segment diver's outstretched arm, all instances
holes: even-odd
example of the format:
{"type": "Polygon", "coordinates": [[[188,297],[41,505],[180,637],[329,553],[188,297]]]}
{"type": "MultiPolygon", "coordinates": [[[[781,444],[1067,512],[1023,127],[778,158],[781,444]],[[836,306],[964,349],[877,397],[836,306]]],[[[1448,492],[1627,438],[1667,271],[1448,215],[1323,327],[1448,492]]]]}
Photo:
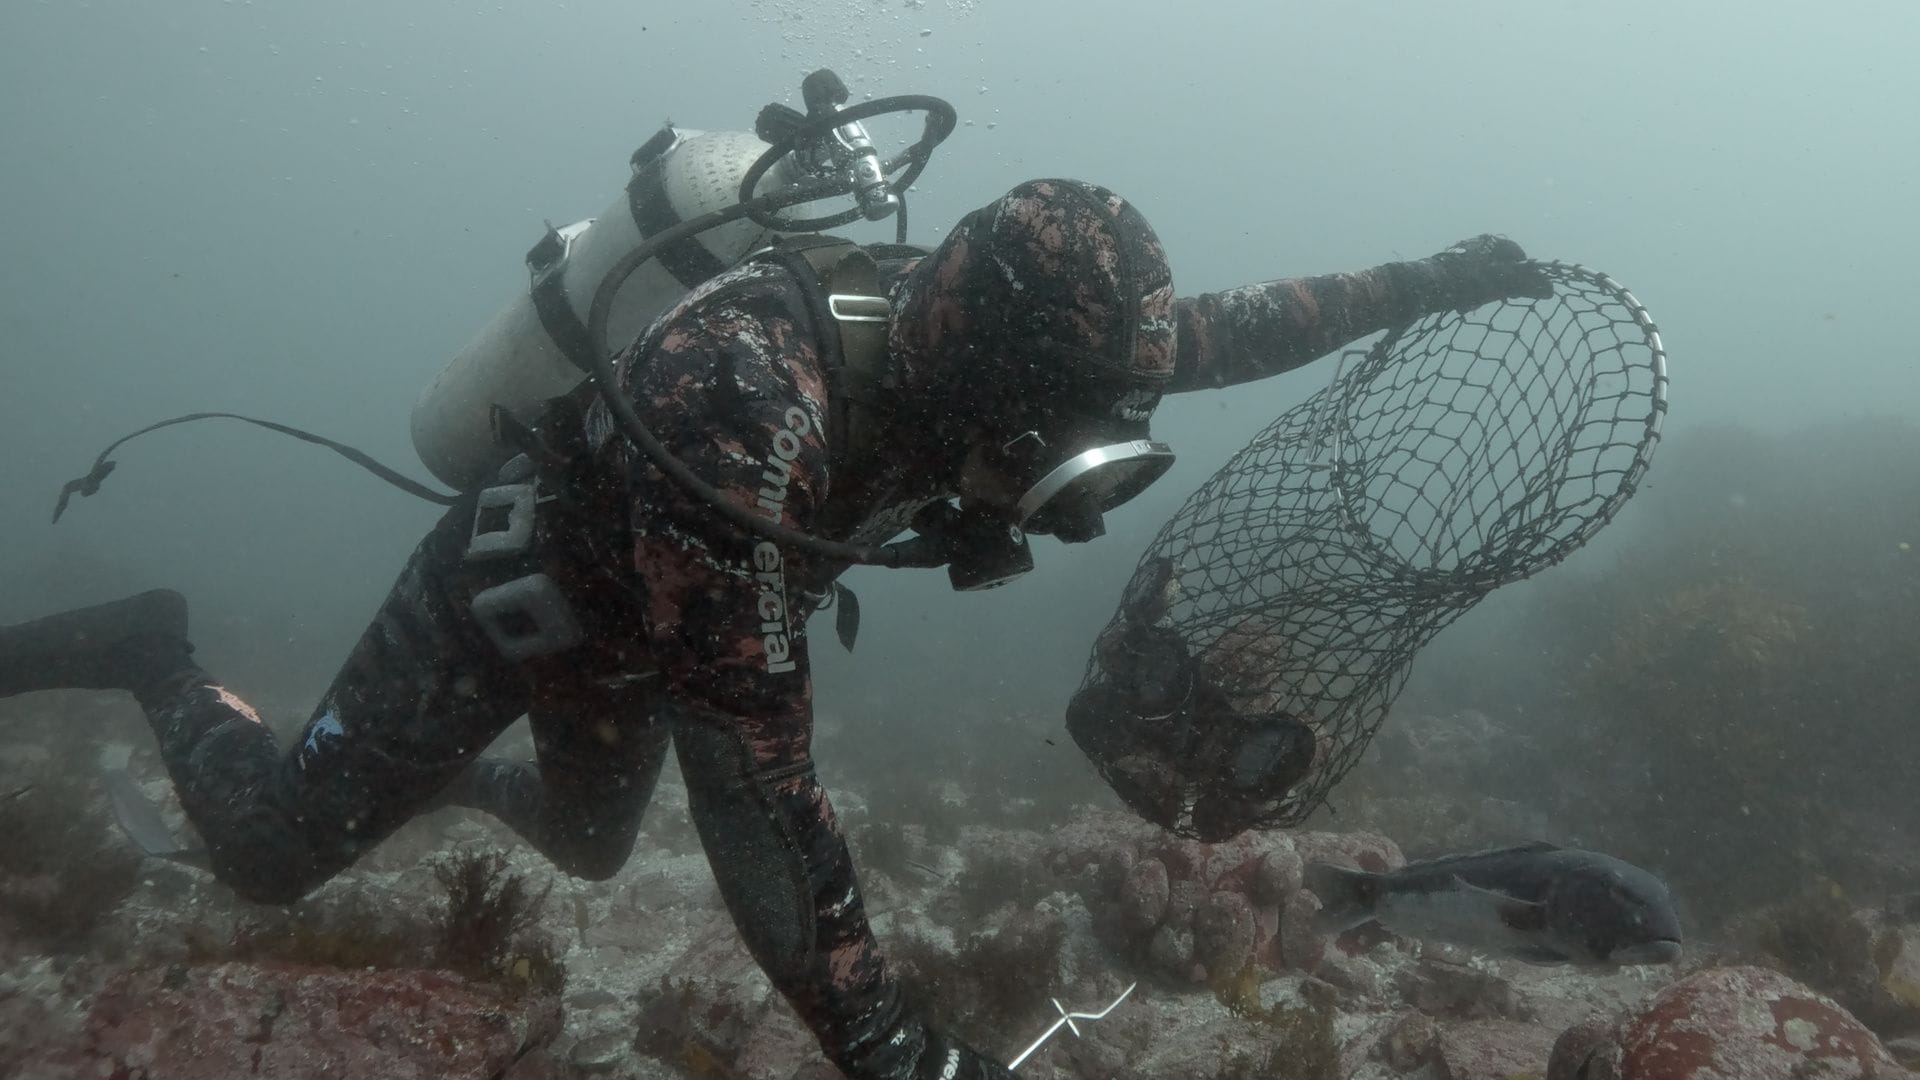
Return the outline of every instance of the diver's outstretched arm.
{"type": "Polygon", "coordinates": [[[1504,238],[1482,235],[1422,260],[1390,263],[1357,272],[1273,281],[1177,300],[1178,354],[1169,393],[1237,385],[1291,370],[1368,335],[1431,312],[1468,308],[1514,296],[1550,297],[1551,286],[1516,243],[1504,238]]]}

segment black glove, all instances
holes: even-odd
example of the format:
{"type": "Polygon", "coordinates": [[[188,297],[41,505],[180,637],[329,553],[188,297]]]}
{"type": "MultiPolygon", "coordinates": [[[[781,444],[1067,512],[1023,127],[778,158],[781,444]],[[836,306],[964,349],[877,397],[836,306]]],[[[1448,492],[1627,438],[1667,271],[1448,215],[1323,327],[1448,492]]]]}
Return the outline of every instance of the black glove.
{"type": "Polygon", "coordinates": [[[1551,280],[1538,266],[1529,262],[1525,253],[1517,243],[1501,236],[1483,234],[1460,242],[1424,261],[1439,272],[1444,307],[1465,311],[1488,303],[1511,298],[1547,299],[1554,295],[1551,280]]]}
{"type": "Polygon", "coordinates": [[[836,1057],[835,1063],[846,1075],[857,1080],[1015,1080],[1011,1070],[991,1060],[950,1035],[926,1024],[911,1006],[900,1008],[890,1023],[870,1036],[863,1049],[836,1057]]]}
{"type": "Polygon", "coordinates": [[[941,1032],[928,1029],[926,1047],[913,1074],[914,1080],[944,1080],[949,1077],[955,1080],[1014,1080],[1014,1073],[1006,1067],[989,1059],[957,1040],[941,1032]]]}

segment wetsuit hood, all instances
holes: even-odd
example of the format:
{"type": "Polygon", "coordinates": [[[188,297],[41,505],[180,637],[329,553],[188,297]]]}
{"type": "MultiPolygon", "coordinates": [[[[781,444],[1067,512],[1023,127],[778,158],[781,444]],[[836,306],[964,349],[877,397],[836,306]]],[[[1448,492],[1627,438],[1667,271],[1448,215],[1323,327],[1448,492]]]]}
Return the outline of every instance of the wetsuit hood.
{"type": "MultiPolygon", "coordinates": [[[[975,441],[1013,447],[1027,459],[1019,468],[1035,483],[1094,448],[1128,446],[1148,439],[1148,420],[1174,370],[1173,282],[1162,246],[1139,210],[1106,188],[1073,180],[1033,180],[965,216],[942,243],[907,274],[896,291],[889,343],[895,382],[914,411],[908,421],[943,444],[947,462],[975,441]]],[[[1103,510],[1124,501],[1161,473],[1172,456],[1162,448],[1139,465],[1108,469],[1105,487],[1094,499],[1103,510]]]]}

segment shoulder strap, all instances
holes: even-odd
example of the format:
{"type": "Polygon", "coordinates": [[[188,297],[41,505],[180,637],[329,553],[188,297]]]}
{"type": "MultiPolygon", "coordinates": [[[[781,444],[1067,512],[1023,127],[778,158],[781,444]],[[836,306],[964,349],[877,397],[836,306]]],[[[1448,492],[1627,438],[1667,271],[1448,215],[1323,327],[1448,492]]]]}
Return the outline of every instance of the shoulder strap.
{"type": "Polygon", "coordinates": [[[819,297],[814,306],[823,315],[823,330],[838,335],[839,366],[849,376],[857,395],[882,382],[890,307],[887,298],[879,291],[877,267],[873,259],[860,245],[840,237],[815,234],[784,238],[769,254],[785,254],[789,264],[804,263],[819,297]]]}

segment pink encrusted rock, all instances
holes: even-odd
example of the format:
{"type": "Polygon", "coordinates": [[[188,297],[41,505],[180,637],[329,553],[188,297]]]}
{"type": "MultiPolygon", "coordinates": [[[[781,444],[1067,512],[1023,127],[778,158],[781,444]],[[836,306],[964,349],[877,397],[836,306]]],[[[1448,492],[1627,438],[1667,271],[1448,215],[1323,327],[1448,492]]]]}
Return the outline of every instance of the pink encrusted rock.
{"type": "Polygon", "coordinates": [[[1255,961],[1264,967],[1275,970],[1283,969],[1279,946],[1281,907],[1260,904],[1253,909],[1255,933],[1254,949],[1255,961]]]}
{"type": "Polygon", "coordinates": [[[516,1060],[547,1045],[561,1030],[560,1002],[552,996],[510,997],[446,972],[346,970],[275,964],[228,963],[130,971],[112,979],[95,999],[86,1022],[85,1052],[100,1068],[119,1075],[215,1080],[238,1076],[376,1076],[388,1079],[506,1076],[516,1060]]]}
{"type": "Polygon", "coordinates": [[[1910,1079],[1913,1075],[1898,1064],[1871,1031],[1834,1002],[1779,973],[1758,967],[1721,967],[1698,972],[1667,987],[1634,1015],[1615,1026],[1609,1037],[1580,1057],[1579,1037],[1569,1034],[1556,1048],[1553,1065],[1561,1076],[1592,1080],[1793,1080],[1803,1077],[1910,1079]]]}
{"type": "Polygon", "coordinates": [[[1205,971],[1196,963],[1194,955],[1194,935],[1190,926],[1168,922],[1155,930],[1148,944],[1146,957],[1164,976],[1177,982],[1198,983],[1204,981],[1205,971]]]}
{"type": "MultiPolygon", "coordinates": [[[[1308,859],[1384,871],[1405,864],[1394,842],[1372,833],[1312,833],[1248,832],[1219,843],[1201,843],[1109,815],[1087,815],[1051,837],[1042,859],[1051,871],[1078,889],[1093,918],[1095,934],[1111,950],[1138,958],[1179,983],[1203,979],[1220,966],[1256,964],[1271,970],[1311,970],[1329,945],[1310,925],[1317,901],[1302,890],[1304,865],[1308,859]],[[1205,929],[1196,921],[1209,903],[1218,906],[1205,929]]],[[[1342,948],[1361,950],[1385,936],[1381,930],[1370,937],[1342,941],[1342,948]]]]}
{"type": "Polygon", "coordinates": [[[1303,885],[1303,861],[1295,849],[1290,846],[1286,849],[1267,852],[1260,857],[1252,874],[1250,893],[1256,904],[1278,906],[1289,900],[1303,885]]]}
{"type": "Polygon", "coordinates": [[[1190,927],[1195,916],[1208,898],[1209,892],[1204,884],[1190,879],[1181,879],[1172,881],[1169,890],[1169,900],[1163,924],[1184,928],[1190,927]]]}
{"type": "Polygon", "coordinates": [[[1313,970],[1325,955],[1329,942],[1327,938],[1316,931],[1313,920],[1319,909],[1319,902],[1309,890],[1298,891],[1281,911],[1279,922],[1278,951],[1280,962],[1286,969],[1305,972],[1313,970]]]}
{"type": "Polygon", "coordinates": [[[1132,934],[1146,934],[1157,928],[1167,915],[1170,899],[1169,875],[1165,864],[1154,858],[1143,858],[1132,865],[1122,884],[1119,898],[1125,929],[1132,934]]]}
{"type": "Polygon", "coordinates": [[[1406,865],[1406,859],[1397,844],[1389,838],[1369,832],[1303,832],[1293,834],[1293,847],[1305,864],[1324,863],[1376,872],[1385,872],[1406,865]]]}
{"type": "Polygon", "coordinates": [[[1072,880],[1094,877],[1108,870],[1126,868],[1116,865],[1116,860],[1131,861],[1134,853],[1164,836],[1159,830],[1130,814],[1103,811],[1076,816],[1051,831],[1041,853],[1042,864],[1057,876],[1072,880]]]}
{"type": "Polygon", "coordinates": [[[1206,968],[1208,979],[1221,980],[1242,972],[1254,962],[1255,936],[1255,919],[1252,906],[1243,894],[1232,892],[1216,892],[1209,896],[1194,918],[1195,944],[1195,960],[1206,968]]]}
{"type": "Polygon", "coordinates": [[[1147,853],[1165,864],[1171,877],[1180,880],[1203,880],[1202,868],[1207,860],[1206,845],[1167,834],[1157,842],[1148,846],[1147,853]]]}

